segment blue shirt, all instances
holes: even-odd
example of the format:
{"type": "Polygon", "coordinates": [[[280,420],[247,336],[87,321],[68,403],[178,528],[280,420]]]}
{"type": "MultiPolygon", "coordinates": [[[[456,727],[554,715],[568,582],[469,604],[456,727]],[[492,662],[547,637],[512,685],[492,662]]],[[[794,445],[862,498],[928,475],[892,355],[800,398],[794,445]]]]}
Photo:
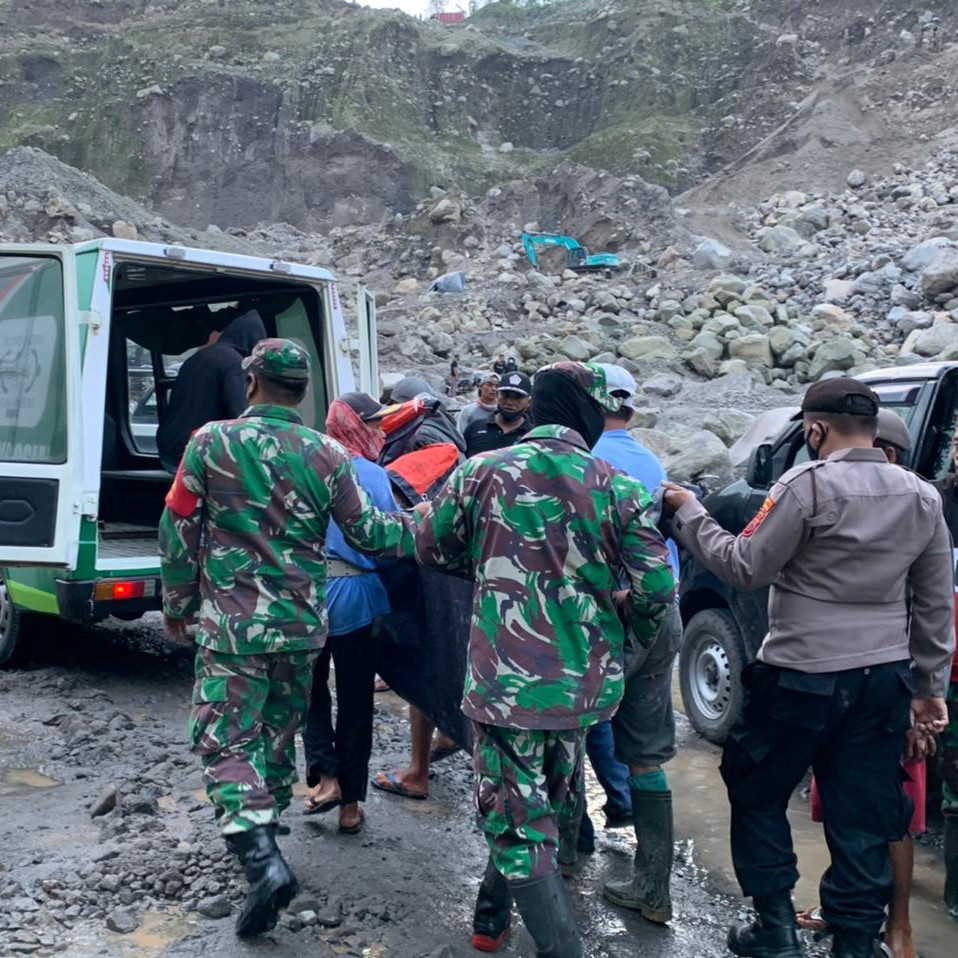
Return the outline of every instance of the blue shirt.
{"type": "MultiPolygon", "coordinates": [[[[390,611],[387,594],[376,572],[376,560],[351,548],[334,521],[329,522],[326,544],[327,557],[343,560],[359,568],[370,570],[368,575],[329,578],[327,586],[327,604],[329,627],[328,635],[343,635],[366,627],[378,617],[390,611]]],[[[355,455],[353,461],[360,483],[376,507],[387,512],[399,511],[386,470],[377,464],[355,455]]]]}
{"type": "MultiPolygon", "coordinates": [[[[594,455],[641,482],[652,495],[667,478],[665,470],[655,455],[643,446],[625,429],[617,429],[604,432],[592,450],[594,455]]],[[[670,538],[667,542],[670,558],[670,564],[677,583],[680,571],[678,548],[670,538]]]]}

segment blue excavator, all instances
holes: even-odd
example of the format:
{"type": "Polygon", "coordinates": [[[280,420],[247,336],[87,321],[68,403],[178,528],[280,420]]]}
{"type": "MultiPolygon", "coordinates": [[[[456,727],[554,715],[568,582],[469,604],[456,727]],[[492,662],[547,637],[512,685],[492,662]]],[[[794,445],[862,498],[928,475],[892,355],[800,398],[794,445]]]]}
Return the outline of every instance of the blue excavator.
{"type": "Polygon", "coordinates": [[[559,234],[545,233],[531,233],[523,232],[521,238],[528,258],[534,269],[540,268],[536,251],[537,247],[560,247],[566,249],[566,267],[576,272],[604,272],[608,274],[621,268],[622,264],[618,256],[610,253],[590,254],[588,249],[573,238],[559,234]]]}

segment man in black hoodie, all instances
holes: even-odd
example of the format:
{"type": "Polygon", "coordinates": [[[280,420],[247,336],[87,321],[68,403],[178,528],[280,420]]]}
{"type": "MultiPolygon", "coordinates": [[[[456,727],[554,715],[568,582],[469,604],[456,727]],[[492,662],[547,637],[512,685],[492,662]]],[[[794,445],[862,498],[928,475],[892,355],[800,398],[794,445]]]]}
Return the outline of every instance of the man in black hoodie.
{"type": "Polygon", "coordinates": [[[211,421],[237,418],[246,408],[245,374],[241,367],[241,360],[250,355],[255,344],[268,336],[263,322],[257,310],[249,310],[236,318],[220,333],[211,335],[209,343],[195,352],[181,367],[157,432],[157,447],[161,463],[168,472],[175,474],[187,442],[194,431],[211,421]]]}

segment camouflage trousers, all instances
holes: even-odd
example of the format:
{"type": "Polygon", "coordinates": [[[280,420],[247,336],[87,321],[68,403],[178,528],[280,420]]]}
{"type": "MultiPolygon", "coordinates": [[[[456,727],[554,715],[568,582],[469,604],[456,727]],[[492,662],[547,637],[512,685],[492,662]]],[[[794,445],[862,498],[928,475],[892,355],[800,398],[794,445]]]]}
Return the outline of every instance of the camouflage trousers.
{"type": "Polygon", "coordinates": [[[942,810],[945,815],[958,817],[958,683],[952,683],[949,688],[947,698],[949,717],[949,724],[942,735],[940,744],[942,766],[942,810]]]}
{"type": "Polygon", "coordinates": [[[302,726],[309,699],[314,651],[252,655],[233,655],[198,646],[196,657],[190,726],[191,750],[201,758],[208,799],[214,806],[217,824],[224,835],[278,822],[279,815],[292,801],[292,788],[297,779],[295,760],[295,734],[302,726]]]}
{"type": "Polygon", "coordinates": [[[582,774],[585,730],[533,730],[511,729],[475,723],[474,765],[476,776],[476,802],[495,869],[507,879],[549,876],[556,871],[560,829],[577,815],[577,798],[582,774]]]}

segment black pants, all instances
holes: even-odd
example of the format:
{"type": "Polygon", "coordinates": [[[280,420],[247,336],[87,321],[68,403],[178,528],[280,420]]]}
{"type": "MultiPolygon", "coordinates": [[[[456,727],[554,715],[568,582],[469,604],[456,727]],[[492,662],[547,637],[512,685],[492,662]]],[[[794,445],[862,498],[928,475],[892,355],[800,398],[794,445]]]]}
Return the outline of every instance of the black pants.
{"type": "Polygon", "coordinates": [[[798,875],[786,810],[791,795],[811,765],[821,794],[825,834],[832,861],[820,884],[823,918],[831,928],[865,931],[877,937],[893,887],[888,844],[905,836],[911,816],[911,802],[903,791],[900,762],[914,685],[906,661],[869,668],[815,675],[754,663],[742,672],[747,694],[743,715],[725,744],[721,768],[731,804],[731,846],[736,874],[746,896],[766,895],[793,889],[798,875]]]}
{"type": "Polygon", "coordinates": [[[330,636],[314,666],[312,693],[303,739],[305,750],[308,786],[318,785],[321,775],[337,777],[344,804],[365,801],[372,741],[373,707],[373,691],[375,671],[372,625],[353,632],[338,636],[330,636]],[[335,730],[332,722],[330,693],[328,683],[330,659],[335,665],[337,712],[335,730]]]}

